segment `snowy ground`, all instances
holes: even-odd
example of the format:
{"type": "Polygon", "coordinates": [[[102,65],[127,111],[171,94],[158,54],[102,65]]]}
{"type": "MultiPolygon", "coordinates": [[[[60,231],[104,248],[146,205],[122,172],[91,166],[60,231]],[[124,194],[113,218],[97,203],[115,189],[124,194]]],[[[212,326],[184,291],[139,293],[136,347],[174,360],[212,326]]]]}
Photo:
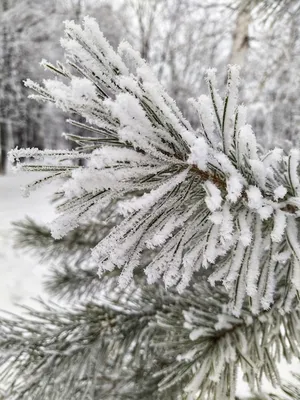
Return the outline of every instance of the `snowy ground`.
{"type": "MultiPolygon", "coordinates": [[[[32,173],[31,175],[20,173],[16,175],[10,173],[6,176],[0,176],[0,281],[0,309],[8,311],[16,311],[16,303],[23,304],[29,304],[32,298],[37,296],[43,294],[42,281],[43,276],[47,267],[39,264],[37,260],[13,248],[13,238],[11,222],[23,219],[26,215],[42,222],[48,222],[53,218],[54,214],[53,206],[49,204],[50,195],[53,191],[53,187],[46,187],[35,192],[28,198],[22,197],[21,186],[34,179],[32,173]]],[[[289,378],[289,374],[290,366],[283,363],[280,370],[283,379],[289,378]]],[[[246,387],[239,378],[239,395],[242,396],[248,394],[246,387]]],[[[299,363],[293,363],[293,370],[300,370],[299,363]]],[[[266,390],[271,390],[270,385],[266,385],[266,390]]]]}
{"type": "Polygon", "coordinates": [[[16,303],[23,304],[28,304],[30,298],[35,297],[43,292],[41,283],[43,273],[46,267],[41,265],[31,257],[13,248],[13,235],[11,222],[23,219],[27,215],[39,221],[46,222],[52,219],[54,214],[53,207],[49,203],[51,188],[46,188],[35,192],[28,198],[24,198],[20,189],[21,186],[33,180],[33,175],[29,176],[23,173],[16,175],[10,173],[6,176],[0,176],[0,275],[0,309],[9,311],[14,310],[16,303]]]}

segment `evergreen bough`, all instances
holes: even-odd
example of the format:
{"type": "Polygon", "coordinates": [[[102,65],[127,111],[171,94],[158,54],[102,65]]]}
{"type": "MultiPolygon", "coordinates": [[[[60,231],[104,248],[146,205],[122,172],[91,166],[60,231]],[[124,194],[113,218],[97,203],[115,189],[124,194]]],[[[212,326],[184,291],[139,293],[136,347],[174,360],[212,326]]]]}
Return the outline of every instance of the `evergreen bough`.
{"type": "Polygon", "coordinates": [[[299,166],[300,152],[294,149],[287,154],[283,149],[265,150],[258,144],[250,126],[246,122],[246,107],[238,105],[239,67],[229,65],[227,89],[223,100],[218,92],[214,69],[207,72],[208,94],[191,101],[199,115],[199,128],[192,127],[137,53],[126,43],[121,43],[117,52],[110,47],[93,19],[85,18],[83,28],[73,22],[66,22],[66,38],[61,41],[67,55],[67,64],[42,62],[61,79],[45,80],[43,86],[27,80],[26,84],[37,93],[31,96],[40,101],[51,101],[67,112],[79,115],[85,122],[75,117],[68,122],[89,132],[89,136],[64,135],[78,144],[77,150],[14,149],[10,153],[10,159],[21,170],[51,172],[26,188],[27,192],[55,179],[62,179],[58,197],[58,218],[51,224],[51,232],[30,222],[19,225],[22,246],[62,260],[61,268],[54,271],[48,282],[48,289],[64,298],[81,300],[80,304],[63,307],[43,304],[43,311],[29,310],[29,317],[1,319],[0,336],[3,380],[12,399],[199,399],[235,399],[237,372],[240,368],[252,391],[260,391],[264,376],[275,385],[281,385],[278,363],[283,357],[289,362],[293,356],[299,357],[299,338],[300,245],[298,241],[300,194],[299,166]],[[35,162],[22,162],[23,157],[32,158],[35,162]],[[41,244],[40,248],[34,244],[35,234],[41,244]],[[85,166],[78,166],[77,160],[82,160],[85,166]],[[93,246],[91,257],[86,250],[93,246]]]}

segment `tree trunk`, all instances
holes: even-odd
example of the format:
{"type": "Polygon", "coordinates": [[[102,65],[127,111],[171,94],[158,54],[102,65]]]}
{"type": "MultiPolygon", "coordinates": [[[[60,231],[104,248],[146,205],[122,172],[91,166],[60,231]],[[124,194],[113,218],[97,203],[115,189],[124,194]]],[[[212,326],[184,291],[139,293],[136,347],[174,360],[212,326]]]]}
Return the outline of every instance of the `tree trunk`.
{"type": "MultiPolygon", "coordinates": [[[[8,111],[6,99],[6,80],[9,73],[11,63],[10,58],[8,42],[8,28],[5,22],[2,27],[2,55],[3,59],[2,68],[2,82],[0,82],[1,87],[0,88],[0,152],[0,174],[4,174],[6,169],[7,148],[8,136],[9,132],[8,121],[8,111]]],[[[0,7],[0,12],[1,14],[8,10],[8,0],[2,0],[0,7]]]]}
{"type": "Polygon", "coordinates": [[[237,64],[243,67],[245,63],[247,52],[249,48],[249,26],[251,22],[251,15],[252,7],[250,4],[246,6],[241,1],[241,5],[239,9],[236,22],[236,26],[233,35],[233,40],[230,58],[228,63],[232,65],[237,64]]]}

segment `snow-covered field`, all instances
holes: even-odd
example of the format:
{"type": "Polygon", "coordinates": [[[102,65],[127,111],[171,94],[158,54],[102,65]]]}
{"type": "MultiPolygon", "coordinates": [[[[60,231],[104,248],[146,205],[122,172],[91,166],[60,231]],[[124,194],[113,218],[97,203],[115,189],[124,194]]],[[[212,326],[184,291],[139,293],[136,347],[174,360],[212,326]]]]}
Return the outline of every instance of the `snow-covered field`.
{"type": "Polygon", "coordinates": [[[15,174],[10,173],[6,176],[0,176],[0,309],[10,311],[15,309],[17,303],[22,304],[28,304],[30,299],[42,293],[42,275],[46,267],[39,264],[37,260],[13,248],[13,234],[11,222],[23,219],[27,215],[39,221],[46,222],[52,219],[54,214],[53,206],[49,205],[49,201],[51,190],[49,187],[41,189],[31,194],[30,198],[24,198],[20,189],[21,186],[33,180],[33,175],[21,173],[15,174]]]}
{"type": "MultiPolygon", "coordinates": [[[[31,194],[29,198],[24,198],[20,189],[22,185],[34,180],[33,174],[18,173],[17,175],[10,173],[6,176],[0,176],[0,286],[0,309],[8,311],[16,311],[16,304],[29,304],[33,298],[43,294],[42,278],[48,266],[41,265],[36,259],[13,248],[13,233],[11,223],[29,216],[38,221],[45,222],[50,221],[54,216],[54,208],[49,202],[50,196],[53,191],[53,187],[47,186],[31,194]]],[[[290,375],[289,373],[290,367],[283,362],[281,370],[282,378],[287,379],[290,375]]],[[[239,395],[242,396],[248,394],[246,387],[239,378],[239,395]]],[[[299,363],[293,363],[293,370],[300,370],[299,363]]],[[[271,390],[272,388],[267,384],[266,389],[271,390]]]]}

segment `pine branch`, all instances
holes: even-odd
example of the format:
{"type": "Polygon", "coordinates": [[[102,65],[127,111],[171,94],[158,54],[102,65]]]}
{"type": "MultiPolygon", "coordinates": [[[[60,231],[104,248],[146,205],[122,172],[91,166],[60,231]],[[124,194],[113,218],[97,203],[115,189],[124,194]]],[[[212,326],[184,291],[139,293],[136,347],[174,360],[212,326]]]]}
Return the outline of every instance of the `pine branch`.
{"type": "MultiPolygon", "coordinates": [[[[18,163],[20,156],[38,158],[42,166],[19,163],[20,168],[53,171],[44,181],[60,178],[63,173],[66,180],[61,189],[63,202],[58,208],[59,216],[52,224],[51,233],[58,240],[72,230],[98,216],[109,203],[118,201],[118,212],[123,215],[114,228],[101,237],[92,252],[93,262],[99,266],[99,276],[115,269],[121,271],[119,282],[122,288],[129,284],[135,271],[143,267],[143,256],[147,249],[155,249],[157,253],[153,260],[148,260],[145,270],[149,284],[164,279],[166,287],[176,286],[180,293],[188,286],[193,274],[203,271],[203,267],[213,271],[209,279],[211,283],[221,282],[228,292],[233,313],[238,316],[247,297],[251,298],[254,313],[268,309],[274,302],[282,274],[286,275],[290,296],[296,296],[300,288],[300,249],[297,239],[299,226],[298,219],[300,203],[299,150],[292,150],[288,155],[282,150],[264,151],[258,148],[254,134],[250,126],[246,124],[246,108],[238,105],[239,69],[235,66],[229,66],[227,89],[223,100],[218,93],[215,72],[207,70],[208,95],[192,101],[199,115],[201,130],[196,132],[184,117],[137,53],[126,43],[121,44],[117,53],[107,43],[94,20],[86,17],[82,28],[73,22],[66,22],[66,38],[62,42],[67,54],[67,67],[60,64],[50,70],[58,69],[70,84],[64,83],[56,79],[44,81],[44,86],[28,81],[27,86],[36,91],[36,100],[52,101],[66,112],[78,114],[87,121],[81,128],[94,131],[87,144],[84,138],[68,136],[80,145],[76,153],[15,149],[9,156],[18,163]],[[69,165],[76,157],[88,159],[86,167],[76,168],[69,165]],[[49,157],[56,160],[56,164],[46,162],[49,157]],[[76,70],[74,76],[69,67],[76,70]]],[[[287,310],[292,302],[288,301],[281,306],[287,310]]]]}
{"type": "Polygon", "coordinates": [[[134,288],[123,293],[113,292],[104,303],[90,302],[72,308],[42,304],[42,311],[28,310],[27,317],[11,316],[0,321],[0,340],[1,382],[8,384],[8,392],[12,399],[53,398],[76,399],[97,399],[96,394],[110,393],[111,398],[129,398],[136,399],[143,393],[155,399],[184,399],[187,392],[193,399],[202,400],[235,399],[236,371],[240,367],[252,390],[261,389],[261,381],[265,377],[275,385],[282,384],[275,359],[284,358],[288,360],[293,356],[299,357],[300,334],[298,329],[299,309],[294,308],[293,312],[283,315],[276,306],[257,317],[253,317],[250,311],[244,308],[241,317],[237,318],[227,313],[223,306],[228,300],[225,291],[216,287],[213,291],[205,281],[181,295],[172,290],[166,291],[161,286],[134,288]]]}
{"type": "Polygon", "coordinates": [[[300,400],[300,374],[298,373],[293,373],[293,376],[299,384],[290,382],[283,385],[282,389],[287,396],[288,399],[293,400],[300,400]]]}
{"type": "MultiPolygon", "coordinates": [[[[1,360],[2,364],[1,375],[1,382],[10,382],[7,392],[11,399],[54,398],[75,399],[97,399],[107,395],[109,399],[138,399],[141,394],[145,399],[156,398],[153,393],[156,380],[149,376],[145,382],[144,375],[150,373],[145,356],[151,354],[149,338],[153,329],[148,325],[154,316],[154,306],[146,295],[143,300],[148,303],[136,302],[132,293],[127,293],[128,305],[116,301],[108,306],[92,303],[76,307],[71,310],[53,304],[49,305],[42,303],[42,311],[27,309],[28,317],[11,316],[1,320],[0,333],[1,360]],[[142,335],[147,335],[147,341],[141,341],[142,335]]],[[[150,368],[158,367],[158,360],[154,361],[150,368]]]]}
{"type": "Polygon", "coordinates": [[[111,279],[115,273],[108,274],[108,275],[104,281],[100,281],[97,273],[97,268],[83,268],[79,266],[74,267],[64,263],[58,267],[52,268],[50,272],[44,281],[44,286],[48,293],[59,299],[72,300],[97,298],[103,290],[108,291],[116,287],[117,283],[116,280],[111,279]]]}
{"type": "MultiPolygon", "coordinates": [[[[47,292],[59,299],[72,300],[97,298],[102,293],[108,293],[112,290],[116,290],[118,284],[117,279],[120,274],[116,271],[107,271],[100,281],[97,273],[98,269],[97,266],[90,263],[90,250],[114,225],[121,218],[115,212],[115,205],[113,204],[107,208],[106,212],[102,212],[98,219],[86,224],[81,225],[64,237],[57,240],[53,239],[49,228],[45,225],[36,222],[30,218],[12,223],[15,227],[14,231],[15,247],[21,249],[38,257],[41,262],[50,263],[51,267],[50,271],[44,279],[44,285],[47,292]]],[[[149,251],[144,256],[144,262],[153,257],[154,251],[149,251]]],[[[136,278],[140,279],[143,275],[137,271],[136,278]]]]}
{"type": "MultiPolygon", "coordinates": [[[[60,64],[49,69],[64,77],[64,81],[48,80],[41,86],[28,80],[27,85],[37,93],[33,97],[40,101],[51,101],[68,113],[76,113],[87,121],[79,126],[93,133],[87,138],[68,134],[79,146],[75,153],[16,149],[11,152],[11,160],[27,171],[39,169],[53,173],[27,187],[34,188],[53,179],[65,178],[60,190],[59,216],[52,224],[50,234],[60,242],[54,243],[46,231],[41,230],[41,253],[51,258],[67,247],[70,251],[48,285],[53,292],[81,296],[90,293],[93,301],[69,310],[45,306],[41,312],[29,310],[29,318],[4,319],[0,334],[0,356],[13,399],[47,396],[69,398],[93,398],[108,395],[134,399],[141,395],[159,399],[169,398],[207,400],[234,400],[237,371],[239,367],[253,391],[259,390],[264,376],[274,385],[281,385],[277,362],[281,358],[299,357],[299,319],[300,261],[299,230],[300,200],[299,151],[294,149],[286,154],[282,149],[264,150],[258,147],[251,127],[246,122],[246,108],[238,105],[239,67],[229,66],[226,92],[223,98],[218,94],[215,70],[207,71],[208,94],[191,101],[200,118],[200,128],[197,132],[184,117],[137,53],[125,42],[115,52],[107,43],[94,20],[86,17],[82,28],[73,22],[66,22],[66,37],[62,42],[67,54],[67,67],[60,64]],[[97,295],[93,268],[96,264],[104,285],[97,295]],[[159,285],[147,286],[139,274],[141,269],[145,270],[148,284],[164,281],[167,291],[159,285]],[[20,157],[38,159],[40,164],[20,162],[20,157]],[[93,242],[91,262],[85,249],[88,242],[93,242]],[[73,164],[77,158],[87,160],[84,168],[73,164]],[[114,288],[116,270],[120,288],[114,288]],[[136,271],[139,277],[135,286],[132,282],[136,271]],[[113,219],[104,224],[112,209],[113,219]],[[209,273],[209,283],[202,279],[209,273]],[[80,277],[85,280],[80,289],[80,277]]],[[[32,248],[39,228],[35,226],[23,245],[32,248]]],[[[29,223],[18,228],[21,236],[33,225],[29,223]]]]}
{"type": "Polygon", "coordinates": [[[54,239],[48,226],[35,222],[32,218],[27,218],[21,221],[14,222],[14,239],[15,247],[23,250],[38,257],[42,262],[46,262],[50,260],[55,260],[59,264],[62,260],[66,263],[81,264],[90,259],[90,249],[94,247],[103,237],[105,237],[112,228],[121,218],[115,211],[116,206],[112,203],[98,216],[88,223],[79,225],[81,226],[60,239],[54,239]]]}
{"type": "Polygon", "coordinates": [[[117,362],[119,357],[129,355],[126,350],[133,339],[140,331],[142,323],[138,315],[127,316],[122,312],[115,312],[93,304],[88,304],[71,311],[65,311],[54,306],[48,307],[41,313],[30,309],[31,320],[18,319],[12,323],[11,319],[2,322],[2,337],[1,341],[2,353],[7,351],[7,355],[2,357],[5,366],[1,376],[4,382],[6,372],[10,372],[11,386],[9,392],[13,399],[39,398],[56,393],[57,399],[59,391],[61,398],[68,399],[79,398],[88,400],[94,391],[93,382],[101,381],[101,372],[103,362],[106,368],[103,372],[107,374],[117,362]],[[124,337],[122,330],[129,336],[124,337]],[[139,327],[135,324],[139,318],[139,327]],[[10,333],[6,341],[6,332],[10,333]],[[114,341],[108,340],[113,337],[114,341]]]}

